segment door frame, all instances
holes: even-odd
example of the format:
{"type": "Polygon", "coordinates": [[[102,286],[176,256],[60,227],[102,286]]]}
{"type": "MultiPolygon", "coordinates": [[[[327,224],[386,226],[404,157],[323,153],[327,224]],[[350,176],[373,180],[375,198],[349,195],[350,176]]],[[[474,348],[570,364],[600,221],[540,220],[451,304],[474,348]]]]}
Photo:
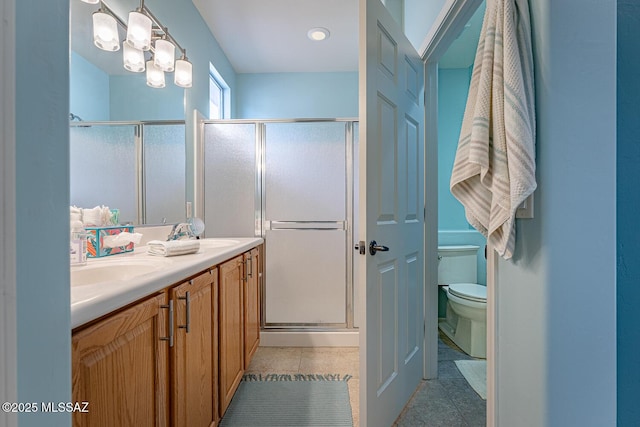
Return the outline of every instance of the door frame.
{"type": "MultiPolygon", "coordinates": [[[[437,128],[438,118],[438,61],[462,31],[464,26],[475,12],[483,0],[447,0],[421,47],[419,51],[425,66],[425,200],[437,200],[438,195],[437,186],[438,166],[437,158],[438,132],[437,128]]],[[[429,379],[437,378],[437,351],[438,343],[437,322],[437,302],[438,298],[437,273],[437,254],[438,230],[437,203],[425,203],[425,212],[425,345],[424,378],[429,379]]],[[[496,417],[498,405],[497,378],[497,340],[498,336],[497,309],[497,272],[498,258],[492,247],[488,247],[487,252],[487,396],[486,426],[491,427],[496,426],[496,417]]]]}

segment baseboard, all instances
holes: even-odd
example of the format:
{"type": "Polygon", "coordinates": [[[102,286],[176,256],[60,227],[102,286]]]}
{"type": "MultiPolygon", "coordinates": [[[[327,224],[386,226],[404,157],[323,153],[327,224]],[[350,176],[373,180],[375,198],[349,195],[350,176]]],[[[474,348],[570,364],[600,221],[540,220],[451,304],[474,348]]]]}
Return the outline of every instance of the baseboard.
{"type": "Polygon", "coordinates": [[[260,338],[260,346],[265,347],[359,347],[359,335],[358,331],[284,331],[280,330],[276,331],[268,331],[261,331],[260,338]]]}

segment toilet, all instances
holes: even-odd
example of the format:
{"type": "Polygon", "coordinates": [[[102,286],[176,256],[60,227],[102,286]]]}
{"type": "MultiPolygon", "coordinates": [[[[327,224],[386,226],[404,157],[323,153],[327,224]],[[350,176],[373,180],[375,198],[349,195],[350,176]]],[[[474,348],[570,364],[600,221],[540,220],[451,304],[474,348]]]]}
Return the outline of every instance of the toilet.
{"type": "Polygon", "coordinates": [[[456,246],[438,246],[438,283],[446,292],[447,301],[446,317],[439,320],[439,327],[455,344],[472,357],[481,358],[486,358],[486,287],[477,283],[477,254],[479,247],[472,245],[460,245],[456,246]]]}

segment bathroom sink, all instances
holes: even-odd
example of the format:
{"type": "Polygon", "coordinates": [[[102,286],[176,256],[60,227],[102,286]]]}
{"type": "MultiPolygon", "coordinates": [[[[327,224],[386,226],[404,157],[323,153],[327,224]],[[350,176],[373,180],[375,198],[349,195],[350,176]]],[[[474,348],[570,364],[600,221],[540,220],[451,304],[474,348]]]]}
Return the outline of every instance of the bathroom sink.
{"type": "Polygon", "coordinates": [[[222,248],[236,245],[240,243],[240,241],[232,239],[211,238],[207,239],[200,239],[200,248],[222,248]]]}
{"type": "Polygon", "coordinates": [[[71,286],[81,286],[104,282],[124,281],[159,270],[167,264],[161,260],[116,260],[112,261],[96,262],[83,266],[71,267],[71,286]]]}

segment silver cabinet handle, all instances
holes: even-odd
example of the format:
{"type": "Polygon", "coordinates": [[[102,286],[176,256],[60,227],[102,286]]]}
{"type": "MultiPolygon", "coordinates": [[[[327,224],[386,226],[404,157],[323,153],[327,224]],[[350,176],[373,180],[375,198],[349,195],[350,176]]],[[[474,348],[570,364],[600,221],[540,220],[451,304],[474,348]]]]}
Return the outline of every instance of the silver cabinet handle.
{"type": "Polygon", "coordinates": [[[187,330],[186,331],[186,333],[189,333],[190,329],[190,293],[191,292],[187,291],[184,297],[178,297],[179,300],[184,300],[186,303],[186,324],[184,325],[178,325],[178,328],[187,330]]]}
{"type": "Polygon", "coordinates": [[[247,258],[247,259],[243,261],[244,267],[244,276],[241,280],[245,282],[248,281],[248,276],[249,278],[248,271],[248,262],[249,258],[247,258]]]}
{"type": "Polygon", "coordinates": [[[386,246],[376,244],[378,243],[374,240],[372,240],[369,245],[369,251],[371,255],[375,255],[378,251],[383,252],[389,251],[389,248],[386,246]]]}
{"type": "Polygon", "coordinates": [[[253,267],[253,261],[252,256],[249,256],[247,262],[251,261],[251,268],[250,268],[248,273],[248,277],[253,277],[253,271],[252,273],[253,267]]]}
{"type": "Polygon", "coordinates": [[[160,340],[165,341],[169,341],[169,346],[173,348],[174,342],[174,307],[173,300],[170,300],[168,305],[161,305],[160,308],[169,310],[169,337],[160,337],[160,340]]]}

